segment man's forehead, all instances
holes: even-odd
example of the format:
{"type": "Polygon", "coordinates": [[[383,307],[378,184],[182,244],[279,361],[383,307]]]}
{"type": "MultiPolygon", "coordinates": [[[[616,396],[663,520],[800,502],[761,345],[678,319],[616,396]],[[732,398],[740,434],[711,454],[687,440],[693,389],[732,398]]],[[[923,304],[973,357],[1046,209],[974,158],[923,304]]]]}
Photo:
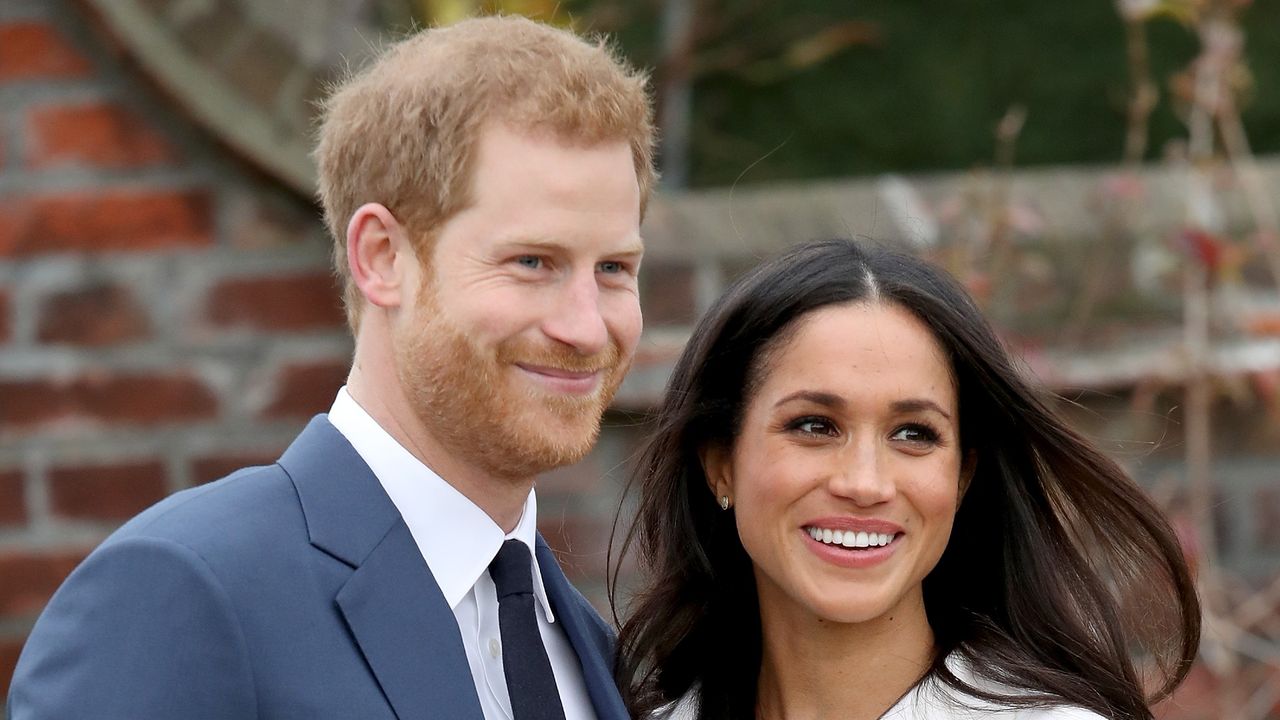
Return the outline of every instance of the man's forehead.
{"type": "MultiPolygon", "coordinates": [[[[567,238],[517,232],[499,240],[500,245],[526,249],[554,251],[581,248],[585,243],[567,238]]],[[[645,247],[643,238],[638,235],[614,240],[601,240],[590,245],[599,246],[602,251],[617,255],[643,255],[645,247]]]]}

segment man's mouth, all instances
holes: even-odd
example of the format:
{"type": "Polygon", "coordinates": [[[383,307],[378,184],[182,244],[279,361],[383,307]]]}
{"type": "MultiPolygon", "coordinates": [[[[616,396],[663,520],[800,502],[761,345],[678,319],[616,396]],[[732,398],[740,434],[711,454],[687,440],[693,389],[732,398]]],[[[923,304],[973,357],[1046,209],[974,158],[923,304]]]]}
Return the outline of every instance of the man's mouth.
{"type": "Polygon", "coordinates": [[[591,393],[599,386],[599,382],[605,371],[603,368],[587,370],[569,369],[559,367],[516,363],[516,367],[536,378],[541,382],[557,392],[582,395],[591,393]]]}

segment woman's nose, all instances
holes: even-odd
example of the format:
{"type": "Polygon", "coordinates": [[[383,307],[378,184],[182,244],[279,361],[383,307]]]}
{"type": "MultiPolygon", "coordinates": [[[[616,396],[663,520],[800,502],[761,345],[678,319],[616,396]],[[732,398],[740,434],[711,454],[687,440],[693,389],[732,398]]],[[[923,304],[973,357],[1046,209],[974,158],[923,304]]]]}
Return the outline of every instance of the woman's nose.
{"type": "Polygon", "coordinates": [[[862,440],[851,443],[845,452],[840,454],[829,483],[830,491],[835,495],[849,499],[859,506],[867,507],[886,502],[894,496],[896,489],[883,454],[874,442],[862,440]]]}

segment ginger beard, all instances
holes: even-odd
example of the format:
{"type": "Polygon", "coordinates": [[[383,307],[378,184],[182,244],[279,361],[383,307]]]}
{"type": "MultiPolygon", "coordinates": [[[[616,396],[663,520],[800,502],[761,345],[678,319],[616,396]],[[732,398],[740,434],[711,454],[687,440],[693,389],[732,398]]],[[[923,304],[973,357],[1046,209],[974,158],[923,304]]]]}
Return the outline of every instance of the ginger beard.
{"type": "Polygon", "coordinates": [[[449,453],[495,477],[520,480],[578,461],[592,449],[599,434],[602,416],[612,400],[631,362],[623,359],[619,344],[612,336],[606,350],[586,357],[565,346],[544,347],[520,337],[509,337],[490,349],[479,345],[443,314],[431,287],[424,287],[419,305],[423,320],[397,339],[394,347],[398,376],[416,414],[432,437],[449,453]],[[537,386],[533,378],[525,378],[516,363],[574,371],[601,371],[602,377],[596,391],[586,395],[557,394],[537,386]]]}

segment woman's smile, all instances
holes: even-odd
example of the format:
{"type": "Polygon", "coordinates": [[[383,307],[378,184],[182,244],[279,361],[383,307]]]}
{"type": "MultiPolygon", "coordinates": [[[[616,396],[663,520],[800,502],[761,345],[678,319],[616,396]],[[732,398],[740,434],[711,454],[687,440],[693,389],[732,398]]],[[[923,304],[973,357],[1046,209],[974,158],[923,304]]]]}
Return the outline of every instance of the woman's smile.
{"type": "MultiPolygon", "coordinates": [[[[859,623],[893,615],[904,604],[918,608],[922,582],[946,548],[962,488],[957,399],[950,365],[930,331],[911,314],[893,305],[854,303],[822,309],[801,320],[789,342],[774,355],[746,408],[742,428],[730,455],[712,452],[709,466],[717,494],[733,497],[738,534],[756,569],[762,612],[794,607],[830,622],[859,623]]],[[[912,622],[927,623],[921,612],[912,622]]]]}

